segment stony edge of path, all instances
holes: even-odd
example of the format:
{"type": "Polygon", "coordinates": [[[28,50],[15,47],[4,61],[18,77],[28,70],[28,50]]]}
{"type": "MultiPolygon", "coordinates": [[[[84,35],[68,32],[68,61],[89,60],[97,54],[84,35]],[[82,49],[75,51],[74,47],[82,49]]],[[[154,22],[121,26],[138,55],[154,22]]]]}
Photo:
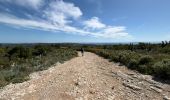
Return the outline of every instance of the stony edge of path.
{"type": "Polygon", "coordinates": [[[29,76],[32,78],[28,81],[22,83],[14,84],[7,85],[7,86],[0,90],[0,100],[170,100],[170,85],[157,82],[153,80],[151,76],[147,75],[143,75],[133,71],[129,70],[124,66],[120,66],[117,64],[109,61],[92,53],[85,52],[85,56],[81,57],[81,56],[74,58],[68,61],[63,64],[58,64],[58,63],[47,70],[33,73],[29,76]]]}

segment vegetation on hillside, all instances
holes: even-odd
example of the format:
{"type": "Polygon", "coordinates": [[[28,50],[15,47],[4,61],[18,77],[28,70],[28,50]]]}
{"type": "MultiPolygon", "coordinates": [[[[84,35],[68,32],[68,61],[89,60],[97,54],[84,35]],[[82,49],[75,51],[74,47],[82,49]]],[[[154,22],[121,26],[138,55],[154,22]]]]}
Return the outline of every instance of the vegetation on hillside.
{"type": "Polygon", "coordinates": [[[63,48],[57,45],[41,45],[27,46],[15,45],[13,46],[0,46],[0,87],[4,86],[12,82],[13,83],[17,83],[22,82],[29,79],[29,74],[35,71],[39,71],[47,69],[49,67],[54,64],[58,62],[62,63],[65,61],[77,56],[77,51],[67,47],[63,48]]]}
{"type": "Polygon", "coordinates": [[[97,54],[103,57],[112,60],[110,61],[118,62],[128,67],[129,69],[136,70],[144,74],[149,74],[161,79],[166,80],[170,80],[170,42],[164,41],[161,42],[163,43],[157,44],[144,43],[134,44],[129,44],[111,45],[101,45],[93,47],[90,47],[86,48],[86,50],[97,54]]]}
{"type": "Polygon", "coordinates": [[[10,83],[15,83],[22,82],[29,79],[29,74],[36,71],[40,71],[46,69],[57,62],[61,63],[72,58],[77,56],[77,52],[75,52],[81,48],[83,48],[87,51],[89,51],[97,54],[111,61],[117,62],[128,67],[129,69],[136,70],[144,74],[149,74],[161,79],[166,80],[170,80],[170,42],[165,41],[161,41],[163,42],[158,44],[144,43],[140,43],[132,44],[134,43],[126,44],[21,44],[1,44],[0,47],[0,87],[4,86],[10,83]]]}

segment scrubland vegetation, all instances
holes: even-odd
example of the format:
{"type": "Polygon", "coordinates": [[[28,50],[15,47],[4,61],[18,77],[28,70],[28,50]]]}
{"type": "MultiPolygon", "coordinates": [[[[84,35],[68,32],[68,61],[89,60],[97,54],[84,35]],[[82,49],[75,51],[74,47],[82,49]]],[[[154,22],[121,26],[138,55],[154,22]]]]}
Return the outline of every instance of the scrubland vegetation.
{"type": "Polygon", "coordinates": [[[111,45],[98,46],[92,47],[88,47],[87,50],[88,51],[95,53],[111,61],[118,62],[121,64],[126,66],[130,69],[139,71],[141,73],[145,74],[149,74],[155,76],[155,78],[159,78],[165,80],[170,80],[170,43],[166,41],[162,41],[162,43],[158,44],[143,43],[135,44],[129,44],[111,45]]]}
{"type": "Polygon", "coordinates": [[[110,60],[111,61],[120,63],[120,65],[124,65],[128,67],[130,69],[135,70],[141,73],[146,74],[152,75],[157,78],[159,78],[165,80],[170,80],[170,42],[164,41],[161,43],[154,44],[148,43],[140,43],[132,44],[134,43],[126,44],[41,44],[13,45],[0,45],[0,87],[2,87],[10,83],[17,83],[22,82],[29,79],[29,74],[33,72],[38,71],[44,70],[51,66],[52,65],[58,62],[62,63],[72,58],[77,56],[77,50],[78,50],[83,47],[86,51],[92,52],[98,55],[110,60]]]}
{"type": "Polygon", "coordinates": [[[20,45],[13,45],[7,46],[2,45],[1,47],[0,45],[0,87],[4,86],[10,83],[19,83],[29,79],[29,77],[28,77],[30,73],[37,71],[45,70],[46,69],[52,65],[58,62],[62,63],[72,58],[77,56],[77,52],[74,50],[70,48],[66,47],[62,47],[59,45],[26,45],[28,46],[20,45]]]}

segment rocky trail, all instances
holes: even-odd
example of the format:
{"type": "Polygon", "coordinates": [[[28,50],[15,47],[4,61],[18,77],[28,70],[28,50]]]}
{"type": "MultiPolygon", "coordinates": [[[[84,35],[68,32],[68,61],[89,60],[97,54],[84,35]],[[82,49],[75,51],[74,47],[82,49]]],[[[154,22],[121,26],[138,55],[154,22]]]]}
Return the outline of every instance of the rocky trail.
{"type": "Polygon", "coordinates": [[[100,57],[92,53],[86,52],[84,57],[79,56],[68,61],[63,64],[57,64],[53,66],[47,70],[34,73],[30,75],[31,79],[25,82],[16,84],[11,84],[7,86],[0,90],[0,100],[170,100],[170,85],[154,81],[151,76],[147,75],[143,75],[133,71],[129,70],[124,66],[119,66],[119,64],[114,63],[100,57]]]}

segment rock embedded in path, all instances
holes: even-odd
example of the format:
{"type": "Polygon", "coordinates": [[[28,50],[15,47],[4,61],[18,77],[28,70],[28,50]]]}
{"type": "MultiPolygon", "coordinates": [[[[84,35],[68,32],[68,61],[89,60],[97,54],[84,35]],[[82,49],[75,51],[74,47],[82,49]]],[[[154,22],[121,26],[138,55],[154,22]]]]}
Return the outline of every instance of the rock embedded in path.
{"type": "Polygon", "coordinates": [[[108,100],[114,100],[115,99],[115,95],[109,95],[107,99],[108,100]]]}
{"type": "Polygon", "coordinates": [[[163,99],[164,100],[170,100],[170,98],[168,96],[164,96],[163,99]]]}
{"type": "Polygon", "coordinates": [[[131,78],[126,74],[125,74],[120,71],[116,73],[118,74],[117,75],[123,79],[126,79],[124,80],[131,78]]]}
{"type": "Polygon", "coordinates": [[[153,85],[153,86],[160,89],[164,89],[164,87],[162,85],[157,84],[153,85]]]}
{"type": "Polygon", "coordinates": [[[114,90],[115,88],[113,85],[111,89],[114,90]]]}
{"type": "Polygon", "coordinates": [[[116,79],[120,79],[127,80],[132,79],[132,77],[120,71],[119,71],[115,73],[113,72],[112,76],[118,78],[116,79]]]}
{"type": "Polygon", "coordinates": [[[90,94],[95,94],[97,92],[93,89],[92,89],[90,90],[89,91],[90,94]]]}
{"type": "Polygon", "coordinates": [[[150,88],[158,93],[161,93],[162,91],[162,90],[152,86],[150,86],[150,88]]]}
{"type": "Polygon", "coordinates": [[[138,91],[143,89],[139,87],[128,83],[124,83],[122,84],[126,87],[128,87],[132,89],[138,91]]]}
{"type": "Polygon", "coordinates": [[[132,76],[137,74],[135,73],[130,72],[128,73],[127,74],[132,76]]]}
{"type": "Polygon", "coordinates": [[[78,86],[80,85],[79,82],[75,82],[75,85],[78,86]]]}

